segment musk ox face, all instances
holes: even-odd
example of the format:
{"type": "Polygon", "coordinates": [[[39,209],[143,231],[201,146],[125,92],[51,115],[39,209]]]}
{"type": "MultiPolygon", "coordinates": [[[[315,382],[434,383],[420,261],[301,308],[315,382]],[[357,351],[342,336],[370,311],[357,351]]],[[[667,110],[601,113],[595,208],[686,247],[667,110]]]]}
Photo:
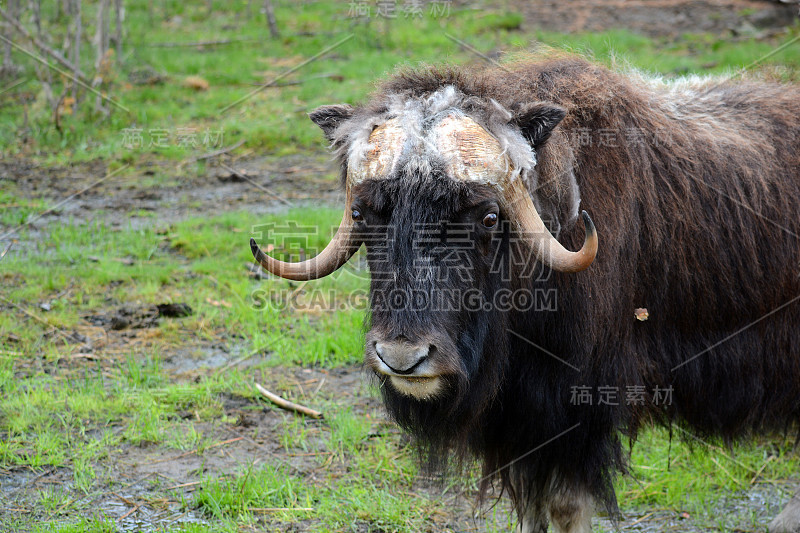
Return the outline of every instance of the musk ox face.
{"type": "Polygon", "coordinates": [[[354,188],[352,210],[358,214],[357,231],[363,232],[371,278],[371,326],[366,339],[365,362],[389,391],[425,401],[460,396],[479,373],[490,324],[501,319],[490,304],[494,295],[510,280],[500,272],[508,247],[508,225],[502,223],[502,214],[495,191],[483,185],[463,185],[441,174],[437,177],[409,177],[366,182],[354,188]]]}
{"type": "MultiPolygon", "coordinates": [[[[507,259],[513,247],[521,244],[531,251],[523,257],[556,270],[572,272],[587,268],[597,253],[597,234],[585,212],[586,239],[582,249],[573,253],[563,248],[544,225],[530,192],[538,180],[536,156],[566,112],[545,102],[526,105],[512,113],[495,102],[465,96],[449,85],[425,96],[389,95],[384,101],[359,109],[343,106],[323,106],[310,115],[332,142],[342,165],[347,204],[339,230],[327,248],[316,257],[302,263],[283,263],[263,254],[251,240],[255,256],[267,270],[289,279],[307,280],[327,275],[341,266],[364,243],[371,274],[371,328],[367,336],[366,363],[384,385],[386,393],[418,403],[440,401],[446,397],[456,399],[483,391],[477,382],[493,383],[502,366],[487,361],[485,353],[502,353],[497,323],[505,320],[504,311],[493,305],[496,295],[514,283],[515,265],[507,259]]],[[[577,216],[577,192],[571,202],[577,216]]]]}
{"type": "Polygon", "coordinates": [[[482,307],[499,288],[491,273],[500,251],[502,189],[494,185],[512,172],[510,161],[493,138],[472,119],[453,109],[423,118],[416,125],[407,113],[375,127],[363,148],[354,143],[349,149],[347,181],[351,192],[350,206],[353,230],[365,244],[371,276],[371,328],[367,336],[364,360],[390,394],[397,393],[423,401],[461,395],[477,373],[492,309],[482,307]]]}

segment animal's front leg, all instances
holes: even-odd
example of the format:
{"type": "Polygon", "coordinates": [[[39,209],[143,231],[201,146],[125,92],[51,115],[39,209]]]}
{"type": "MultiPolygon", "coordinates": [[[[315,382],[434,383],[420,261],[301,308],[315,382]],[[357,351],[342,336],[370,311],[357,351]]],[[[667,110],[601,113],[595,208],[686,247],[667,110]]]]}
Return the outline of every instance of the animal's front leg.
{"type": "Polygon", "coordinates": [[[773,520],[769,526],[769,533],[800,533],[800,491],[798,491],[779,515],[773,520]]]}
{"type": "Polygon", "coordinates": [[[540,515],[529,514],[525,515],[518,515],[518,521],[517,533],[547,533],[548,527],[548,522],[546,516],[543,514],[540,515]]]}
{"type": "Polygon", "coordinates": [[[553,525],[555,533],[591,533],[591,519],[594,513],[594,500],[590,494],[582,489],[566,488],[552,495],[548,508],[548,513],[553,525]]]}
{"type": "Polygon", "coordinates": [[[519,533],[547,533],[549,523],[553,524],[553,533],[591,533],[591,519],[594,513],[594,500],[590,494],[582,489],[565,487],[555,491],[543,498],[532,497],[522,506],[517,507],[519,522],[517,529],[519,533]]]}
{"type": "Polygon", "coordinates": [[[517,530],[518,533],[547,533],[548,527],[548,522],[545,507],[540,498],[531,497],[523,505],[517,504],[518,525],[517,530]]]}

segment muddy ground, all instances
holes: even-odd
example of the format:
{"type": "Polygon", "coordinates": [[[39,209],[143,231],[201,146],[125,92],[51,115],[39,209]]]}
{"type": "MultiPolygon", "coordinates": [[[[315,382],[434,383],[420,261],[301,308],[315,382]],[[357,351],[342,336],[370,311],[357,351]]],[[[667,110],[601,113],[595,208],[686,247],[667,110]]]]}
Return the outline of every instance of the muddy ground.
{"type": "Polygon", "coordinates": [[[231,156],[211,161],[199,171],[195,162],[150,159],[136,162],[133,170],[127,166],[110,170],[105,162],[97,161],[61,167],[47,167],[25,160],[0,161],[0,187],[4,181],[13,183],[16,190],[33,198],[49,198],[56,207],[30,223],[29,228],[45,228],[48,224],[64,222],[85,223],[101,219],[114,227],[164,226],[191,216],[213,215],[236,210],[261,214],[309,204],[339,205],[344,196],[339,191],[335,169],[328,154],[322,153],[315,155],[307,154],[280,158],[264,157],[239,158],[231,156]],[[115,172],[127,176],[121,180],[115,172]]]}

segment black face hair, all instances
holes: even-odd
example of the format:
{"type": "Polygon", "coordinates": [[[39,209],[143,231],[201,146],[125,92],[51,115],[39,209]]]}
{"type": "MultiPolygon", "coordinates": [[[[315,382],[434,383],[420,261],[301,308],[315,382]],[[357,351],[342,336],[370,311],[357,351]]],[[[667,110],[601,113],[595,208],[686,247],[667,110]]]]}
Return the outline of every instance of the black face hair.
{"type": "Polygon", "coordinates": [[[390,411],[400,424],[427,440],[456,441],[489,405],[502,371],[503,362],[483,357],[492,325],[504,319],[495,312],[464,308],[461,297],[468,292],[477,292],[490,299],[505,281],[492,271],[505,240],[501,227],[487,228],[481,224],[487,212],[499,213],[494,193],[487,187],[466,185],[447,178],[436,180],[389,179],[364,182],[353,190],[354,203],[365,218],[358,230],[364,238],[372,280],[370,326],[389,338],[401,337],[412,341],[429,334],[444,340],[439,343],[440,357],[449,358],[448,390],[445,396],[434,402],[422,402],[398,394],[388,385],[382,389],[390,411]],[[442,416],[450,420],[448,431],[443,431],[442,416]]]}

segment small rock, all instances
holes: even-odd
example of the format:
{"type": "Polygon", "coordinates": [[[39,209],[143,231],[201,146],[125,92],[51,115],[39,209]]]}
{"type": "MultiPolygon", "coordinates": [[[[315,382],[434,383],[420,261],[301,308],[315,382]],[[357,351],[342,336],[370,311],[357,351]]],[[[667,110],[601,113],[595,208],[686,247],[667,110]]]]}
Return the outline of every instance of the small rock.
{"type": "Polygon", "coordinates": [[[193,311],[190,306],[184,303],[169,303],[167,304],[159,304],[156,306],[158,310],[159,316],[171,318],[178,318],[192,315],[193,311]]]}
{"type": "Polygon", "coordinates": [[[121,330],[125,329],[130,326],[130,321],[126,318],[120,315],[116,315],[111,318],[110,324],[111,330],[121,330]]]}

